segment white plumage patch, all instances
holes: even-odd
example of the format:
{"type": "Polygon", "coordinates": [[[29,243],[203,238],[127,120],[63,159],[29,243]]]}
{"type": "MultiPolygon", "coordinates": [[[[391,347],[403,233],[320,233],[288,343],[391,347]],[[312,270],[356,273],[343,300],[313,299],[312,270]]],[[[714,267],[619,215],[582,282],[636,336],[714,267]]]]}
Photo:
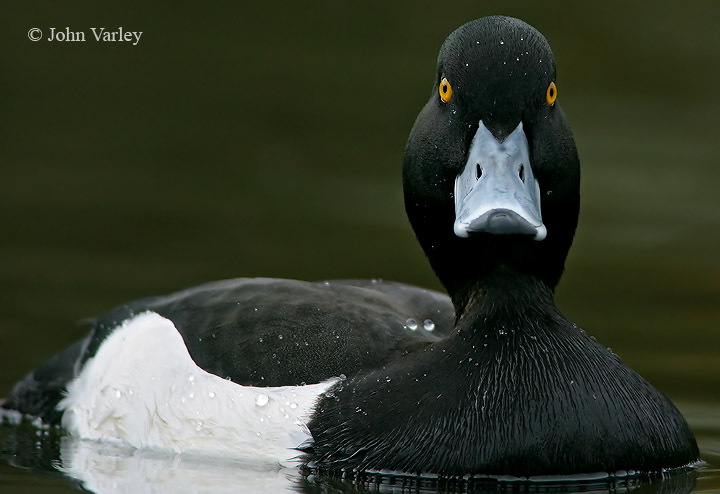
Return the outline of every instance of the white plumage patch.
{"type": "Polygon", "coordinates": [[[153,448],[168,449],[178,453],[188,452],[236,457],[260,455],[286,464],[299,454],[294,449],[311,438],[304,424],[311,413],[317,397],[337,382],[338,377],[313,385],[266,388],[242,386],[204,371],[193,361],[181,336],[171,321],[153,312],[145,312],[126,321],[104,341],[93,358],[88,360],[77,377],[68,386],[68,394],[57,407],[64,412],[62,424],[71,434],[84,439],[120,441],[137,448],[153,448]]]}

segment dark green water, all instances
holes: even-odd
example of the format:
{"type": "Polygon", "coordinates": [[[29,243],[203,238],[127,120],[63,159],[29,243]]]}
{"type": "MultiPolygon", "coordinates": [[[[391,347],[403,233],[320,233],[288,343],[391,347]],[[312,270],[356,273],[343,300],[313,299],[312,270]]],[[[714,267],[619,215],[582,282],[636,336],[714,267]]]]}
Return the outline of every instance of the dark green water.
{"type": "MultiPolygon", "coordinates": [[[[86,332],[77,322],[129,299],[168,292],[210,280],[240,276],[271,276],[306,279],[383,278],[439,288],[405,219],[400,184],[400,159],[410,127],[429,94],[437,50],[447,34],[464,22],[493,12],[517,16],[538,27],[552,43],[558,64],[559,99],[573,127],[583,166],[582,207],[579,230],[557,295],[559,307],[573,320],[612,349],[680,406],[696,433],[705,461],[693,482],[698,493],[720,488],[720,153],[717,148],[720,75],[719,3],[707,0],[662,6],[653,3],[495,2],[340,3],[194,4],[190,2],[121,4],[28,2],[5,6],[0,25],[1,107],[0,163],[0,397],[28,371],[86,332]],[[68,28],[89,34],[85,43],[29,41],[28,29],[68,28]],[[89,27],[143,31],[139,44],[94,42],[89,27]]],[[[60,492],[77,489],[71,480],[1,463],[0,484],[31,492],[60,492]]],[[[244,484],[235,467],[186,463],[175,467],[211,477],[214,487],[244,484]]],[[[3,445],[18,440],[32,461],[34,440],[3,428],[3,445]]],[[[140,459],[141,466],[122,463],[122,468],[176,470],[140,459]]],[[[164,489],[160,477],[147,474],[149,488],[164,489]]],[[[640,492],[656,492],[668,483],[637,486],[640,492]]],[[[252,466],[239,470],[263,476],[252,466]]]]}

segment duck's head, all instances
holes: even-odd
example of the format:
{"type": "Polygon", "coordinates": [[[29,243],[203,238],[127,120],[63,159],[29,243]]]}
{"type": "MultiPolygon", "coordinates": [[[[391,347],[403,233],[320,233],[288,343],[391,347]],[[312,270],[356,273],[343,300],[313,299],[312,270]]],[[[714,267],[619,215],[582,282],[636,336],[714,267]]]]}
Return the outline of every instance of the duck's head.
{"type": "Polygon", "coordinates": [[[573,137],[558,100],[555,61],[548,42],[536,29],[517,19],[493,15],[464,24],[450,35],[440,50],[432,93],[413,126],[404,158],[404,186],[406,210],[417,237],[433,268],[457,305],[483,279],[501,266],[538,278],[551,289],[559,282],[577,223],[579,208],[579,161],[573,137]]]}

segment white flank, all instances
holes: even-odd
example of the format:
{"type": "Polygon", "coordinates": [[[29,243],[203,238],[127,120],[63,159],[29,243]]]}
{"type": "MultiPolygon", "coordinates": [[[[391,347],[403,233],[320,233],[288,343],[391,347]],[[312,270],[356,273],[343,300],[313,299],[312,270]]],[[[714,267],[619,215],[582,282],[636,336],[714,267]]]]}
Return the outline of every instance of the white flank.
{"type": "Polygon", "coordinates": [[[94,357],[88,360],[77,377],[68,386],[68,395],[58,404],[58,409],[65,410],[61,424],[72,434],[83,439],[120,441],[137,448],[167,449],[177,453],[193,453],[217,455],[226,457],[261,456],[287,465],[299,453],[294,449],[311,438],[304,424],[311,413],[317,397],[337,382],[337,377],[318,384],[301,386],[263,387],[242,386],[207,372],[197,366],[191,357],[181,336],[171,321],[153,312],[144,312],[124,322],[102,344],[94,357]]]}

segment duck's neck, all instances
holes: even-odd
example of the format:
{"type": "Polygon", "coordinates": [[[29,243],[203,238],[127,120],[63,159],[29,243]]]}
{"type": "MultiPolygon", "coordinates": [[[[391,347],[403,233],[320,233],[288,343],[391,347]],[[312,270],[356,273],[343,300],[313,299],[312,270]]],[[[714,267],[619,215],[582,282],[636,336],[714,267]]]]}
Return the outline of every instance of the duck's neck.
{"type": "Polygon", "coordinates": [[[456,326],[467,338],[478,332],[495,332],[528,330],[549,322],[548,318],[556,319],[562,317],[555,306],[553,289],[537,277],[519,272],[501,264],[482,278],[461,287],[451,294],[456,313],[456,326]]]}

